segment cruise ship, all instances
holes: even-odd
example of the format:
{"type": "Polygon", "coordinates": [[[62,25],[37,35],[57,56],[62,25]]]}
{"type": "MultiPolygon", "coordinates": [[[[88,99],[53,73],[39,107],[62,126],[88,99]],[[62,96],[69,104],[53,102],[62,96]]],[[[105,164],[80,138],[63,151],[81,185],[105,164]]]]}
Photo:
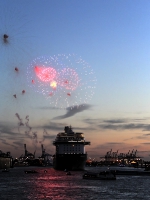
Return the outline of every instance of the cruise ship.
{"type": "Polygon", "coordinates": [[[53,159],[53,165],[54,169],[61,170],[84,170],[84,168],[87,158],[87,154],[85,151],[85,145],[90,145],[90,142],[84,140],[84,134],[80,132],[73,132],[72,127],[70,126],[65,126],[64,131],[57,134],[55,141],[53,141],[53,145],[57,146],[56,147],[56,152],[53,159]]]}

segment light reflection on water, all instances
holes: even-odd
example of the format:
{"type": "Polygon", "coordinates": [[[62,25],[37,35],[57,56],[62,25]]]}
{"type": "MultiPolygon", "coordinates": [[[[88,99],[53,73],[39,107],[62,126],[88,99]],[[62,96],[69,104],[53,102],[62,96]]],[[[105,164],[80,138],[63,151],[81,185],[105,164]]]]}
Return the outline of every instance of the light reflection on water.
{"type": "MultiPolygon", "coordinates": [[[[0,172],[0,200],[23,200],[34,199],[65,200],[85,200],[106,199],[110,200],[117,199],[121,200],[136,199],[143,199],[147,200],[150,199],[150,191],[149,187],[150,183],[150,176],[118,176],[116,181],[86,180],[82,179],[83,171],[78,172],[74,171],[71,176],[67,176],[65,172],[61,171],[55,171],[53,168],[32,168],[40,173],[34,174],[25,174],[24,170],[31,168],[23,168],[21,167],[12,169],[8,173],[4,173],[0,172]],[[45,169],[47,170],[47,173],[43,173],[45,169]]],[[[97,171],[102,168],[87,168],[87,170],[97,171]]]]}

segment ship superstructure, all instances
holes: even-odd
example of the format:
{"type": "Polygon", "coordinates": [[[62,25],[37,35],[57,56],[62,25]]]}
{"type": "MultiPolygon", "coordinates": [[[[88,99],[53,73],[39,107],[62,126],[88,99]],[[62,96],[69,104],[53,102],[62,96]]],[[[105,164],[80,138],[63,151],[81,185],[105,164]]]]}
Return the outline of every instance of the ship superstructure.
{"type": "Polygon", "coordinates": [[[85,141],[84,136],[84,134],[80,132],[73,132],[72,127],[67,126],[64,128],[64,132],[61,132],[57,134],[55,141],[53,141],[53,145],[57,146],[56,147],[56,153],[54,157],[53,164],[54,168],[56,169],[65,170],[63,169],[74,170],[84,170],[85,163],[87,159],[87,154],[85,151],[85,145],[90,145],[90,143],[89,141],[85,141]]]}

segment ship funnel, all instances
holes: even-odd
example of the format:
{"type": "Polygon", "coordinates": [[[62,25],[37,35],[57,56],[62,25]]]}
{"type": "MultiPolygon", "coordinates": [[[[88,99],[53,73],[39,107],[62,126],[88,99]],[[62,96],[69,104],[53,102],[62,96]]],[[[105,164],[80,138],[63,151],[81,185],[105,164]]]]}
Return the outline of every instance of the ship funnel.
{"type": "Polygon", "coordinates": [[[66,134],[67,133],[68,133],[69,130],[69,126],[65,126],[64,130],[66,134]]]}
{"type": "Polygon", "coordinates": [[[69,128],[69,126],[65,126],[64,130],[66,134],[67,133],[70,134],[68,133],[73,133],[71,125],[69,128]]]}

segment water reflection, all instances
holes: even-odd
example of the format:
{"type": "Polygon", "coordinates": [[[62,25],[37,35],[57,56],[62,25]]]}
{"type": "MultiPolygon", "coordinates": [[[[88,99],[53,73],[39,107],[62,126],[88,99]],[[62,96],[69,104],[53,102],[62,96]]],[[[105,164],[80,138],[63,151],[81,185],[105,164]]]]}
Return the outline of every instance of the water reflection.
{"type": "Polygon", "coordinates": [[[150,177],[128,176],[119,176],[116,181],[110,181],[88,180],[82,179],[83,172],[72,172],[70,176],[66,175],[66,172],[60,171],[56,171],[52,168],[46,168],[47,172],[44,172],[45,168],[33,168],[39,172],[35,174],[24,174],[24,168],[15,168],[11,169],[9,173],[4,173],[0,172],[0,199],[4,200],[7,199],[7,200],[11,199],[16,200],[20,199],[23,200],[32,199],[68,200],[73,200],[80,199],[84,200],[97,199],[142,199],[150,199],[149,191],[150,177]]]}

